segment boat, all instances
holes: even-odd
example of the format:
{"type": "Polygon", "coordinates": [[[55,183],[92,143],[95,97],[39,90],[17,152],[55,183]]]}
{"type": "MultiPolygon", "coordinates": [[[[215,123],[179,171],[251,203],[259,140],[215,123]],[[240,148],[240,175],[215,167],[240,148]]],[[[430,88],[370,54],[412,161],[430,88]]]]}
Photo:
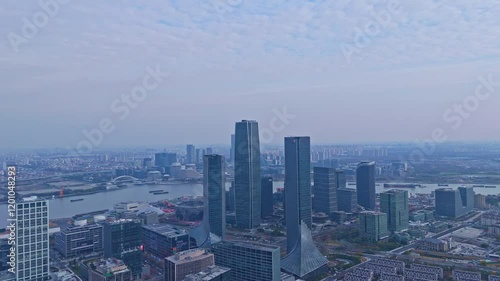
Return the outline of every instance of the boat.
{"type": "Polygon", "coordinates": [[[71,202],[83,201],[85,199],[82,198],[78,198],[80,199],[73,199],[69,201],[71,202]]]}
{"type": "Polygon", "coordinates": [[[157,192],[153,193],[153,195],[166,194],[170,193],[167,191],[160,191],[162,192],[157,192]]]}
{"type": "Polygon", "coordinates": [[[153,190],[151,191],[148,192],[151,193],[163,192],[163,190],[153,190]]]}
{"type": "Polygon", "coordinates": [[[450,186],[447,184],[438,184],[438,186],[450,186]]]}
{"type": "Polygon", "coordinates": [[[384,188],[414,188],[418,186],[420,186],[416,184],[404,183],[392,183],[394,184],[389,183],[385,183],[384,186],[384,188]]]}
{"type": "Polygon", "coordinates": [[[496,186],[490,185],[486,185],[483,187],[488,188],[496,188],[496,186]]]}
{"type": "Polygon", "coordinates": [[[473,187],[485,187],[485,185],[473,185],[473,187]]]}

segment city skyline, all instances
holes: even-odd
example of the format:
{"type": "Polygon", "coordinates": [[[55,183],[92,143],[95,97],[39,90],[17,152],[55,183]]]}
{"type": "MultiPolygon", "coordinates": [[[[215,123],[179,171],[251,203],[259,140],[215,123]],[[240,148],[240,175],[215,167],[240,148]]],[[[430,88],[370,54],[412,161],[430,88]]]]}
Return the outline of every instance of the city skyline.
{"type": "Polygon", "coordinates": [[[112,133],[106,134],[98,147],[187,143],[192,143],[201,138],[207,143],[225,143],[232,130],[232,121],[252,118],[269,128],[276,111],[284,111],[294,116],[274,137],[302,134],[313,136],[316,141],[378,141],[427,139],[435,128],[443,128],[450,140],[498,140],[498,134],[482,125],[493,119],[500,100],[493,90],[489,98],[480,100],[477,107],[471,102],[469,107],[474,108],[458,121],[454,105],[465,104],[480,86],[498,89],[499,77],[497,47],[500,43],[494,31],[498,23],[496,16],[500,8],[495,1],[482,1],[470,9],[467,0],[442,2],[426,1],[387,2],[376,5],[364,1],[357,3],[342,1],[331,3],[325,2],[269,3],[262,1],[243,1],[230,7],[188,2],[153,2],[140,6],[127,3],[62,3],[48,23],[29,36],[23,34],[36,12],[45,10],[36,3],[5,3],[0,11],[13,11],[2,15],[0,32],[4,35],[4,44],[0,44],[1,82],[5,85],[0,117],[16,123],[0,142],[4,148],[32,148],[31,136],[36,135],[39,148],[75,146],[86,136],[81,131],[97,129],[101,120],[109,118],[115,127],[112,133]],[[141,84],[143,78],[153,72],[163,73],[145,99],[125,108],[122,97],[141,84]],[[379,29],[374,36],[365,35],[366,45],[355,35],[368,24],[378,25],[379,29]],[[330,123],[330,131],[309,126],[324,118],[343,121],[330,123]],[[162,130],[154,128],[159,111],[163,120],[179,120],[163,125],[162,130]],[[203,127],[214,134],[199,135],[199,120],[212,120],[203,127]],[[369,112],[371,121],[368,125],[357,112],[369,112]],[[380,18],[383,13],[391,15],[386,25],[380,18]],[[118,20],[126,13],[128,21],[118,20]],[[348,49],[354,50],[352,55],[345,55],[348,49]],[[19,116],[20,109],[27,113],[19,116]],[[386,130],[389,120],[391,130],[386,130]],[[339,135],[337,131],[349,131],[339,135]]]}

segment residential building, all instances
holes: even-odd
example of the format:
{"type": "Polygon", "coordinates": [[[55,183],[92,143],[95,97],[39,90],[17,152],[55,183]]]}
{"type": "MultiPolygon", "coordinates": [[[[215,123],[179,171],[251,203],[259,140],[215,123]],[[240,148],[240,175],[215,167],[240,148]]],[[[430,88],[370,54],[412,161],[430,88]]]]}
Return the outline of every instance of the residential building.
{"type": "Polygon", "coordinates": [[[453,270],[452,273],[454,280],[461,281],[481,281],[481,273],[479,272],[466,271],[458,270],[453,270]]]}
{"type": "Polygon", "coordinates": [[[258,123],[256,121],[242,120],[241,122],[237,122],[235,126],[235,155],[234,170],[235,192],[236,224],[238,228],[249,229],[259,226],[261,221],[261,186],[260,157],[260,149],[258,123]]]}

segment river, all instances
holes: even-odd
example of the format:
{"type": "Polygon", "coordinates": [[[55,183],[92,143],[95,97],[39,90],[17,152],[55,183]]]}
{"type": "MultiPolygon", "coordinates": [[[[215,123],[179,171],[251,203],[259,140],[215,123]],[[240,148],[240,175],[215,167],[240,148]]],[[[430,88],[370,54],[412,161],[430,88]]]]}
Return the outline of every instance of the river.
{"type": "MultiPolygon", "coordinates": [[[[62,198],[56,198],[49,201],[49,215],[50,219],[67,218],[79,214],[106,209],[112,209],[115,203],[127,201],[139,201],[154,202],[166,199],[171,199],[186,196],[202,196],[202,184],[173,184],[171,185],[147,185],[139,186],[131,185],[128,187],[116,190],[86,195],[62,198]],[[153,190],[164,190],[170,192],[167,194],[155,195],[148,192],[153,190]],[[84,201],[71,202],[69,200],[84,198],[84,201]]],[[[411,194],[420,193],[430,193],[437,188],[441,188],[436,184],[424,184],[426,187],[408,188],[403,188],[411,194]]],[[[479,194],[490,195],[498,194],[500,189],[500,185],[496,188],[474,188],[474,191],[479,194]]],[[[0,227],[5,227],[7,220],[7,205],[1,203],[0,208],[0,227]]],[[[274,192],[278,188],[284,187],[282,181],[273,182],[274,192]]],[[[376,188],[377,194],[391,188],[384,188],[382,182],[376,188]]],[[[462,184],[450,184],[448,187],[456,189],[462,184]]],[[[354,185],[349,185],[350,188],[354,188],[354,185]]],[[[226,186],[228,188],[229,182],[226,186]]]]}

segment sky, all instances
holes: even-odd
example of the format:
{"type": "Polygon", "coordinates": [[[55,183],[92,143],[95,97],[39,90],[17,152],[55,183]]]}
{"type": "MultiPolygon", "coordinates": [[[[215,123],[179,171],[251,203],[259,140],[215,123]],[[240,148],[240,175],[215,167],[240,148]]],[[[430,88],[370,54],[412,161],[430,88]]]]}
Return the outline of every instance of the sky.
{"type": "Polygon", "coordinates": [[[500,3],[496,0],[471,1],[467,0],[340,0],[336,1],[274,0],[248,0],[108,1],[43,0],[39,1],[1,1],[0,6],[0,118],[3,124],[0,134],[0,148],[100,148],[118,146],[193,144],[229,144],[235,121],[250,119],[259,121],[262,143],[282,143],[285,135],[309,135],[313,143],[409,141],[430,139],[437,129],[450,140],[499,140],[500,92],[500,3]]]}

